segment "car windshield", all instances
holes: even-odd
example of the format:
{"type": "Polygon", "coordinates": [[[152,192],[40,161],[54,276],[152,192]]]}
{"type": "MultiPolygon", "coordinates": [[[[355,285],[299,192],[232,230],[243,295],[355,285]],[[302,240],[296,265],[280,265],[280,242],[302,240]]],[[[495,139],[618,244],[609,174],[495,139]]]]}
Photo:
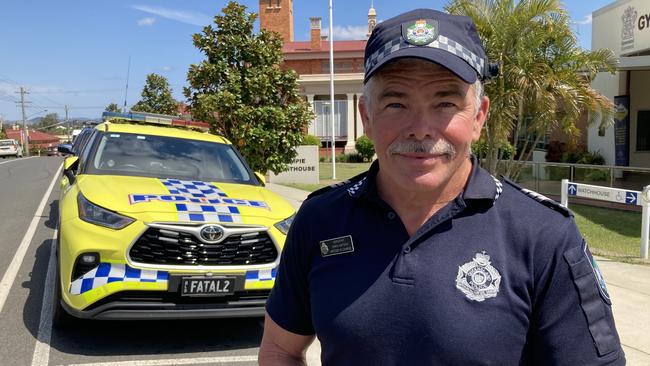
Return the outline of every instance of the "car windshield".
{"type": "Polygon", "coordinates": [[[148,135],[106,132],[101,134],[94,154],[86,168],[86,173],[91,174],[121,175],[208,181],[215,181],[255,184],[245,164],[236,152],[230,145],[213,142],[148,135]]]}
{"type": "Polygon", "coordinates": [[[13,146],[13,144],[14,144],[12,140],[0,140],[0,146],[13,146]]]}

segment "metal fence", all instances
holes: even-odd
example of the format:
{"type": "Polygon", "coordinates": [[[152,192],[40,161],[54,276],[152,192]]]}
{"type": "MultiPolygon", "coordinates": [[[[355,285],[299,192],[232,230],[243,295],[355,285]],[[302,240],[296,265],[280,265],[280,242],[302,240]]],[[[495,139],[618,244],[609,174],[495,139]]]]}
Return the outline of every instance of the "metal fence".
{"type": "MultiPolygon", "coordinates": [[[[560,163],[540,162],[524,162],[519,177],[514,181],[524,187],[546,195],[561,195],[561,179],[567,179],[572,182],[604,186],[629,190],[643,191],[643,187],[650,184],[650,168],[623,167],[619,166],[593,165],[560,163]]],[[[509,161],[499,161],[497,168],[499,174],[503,174],[507,169],[509,161]]]]}

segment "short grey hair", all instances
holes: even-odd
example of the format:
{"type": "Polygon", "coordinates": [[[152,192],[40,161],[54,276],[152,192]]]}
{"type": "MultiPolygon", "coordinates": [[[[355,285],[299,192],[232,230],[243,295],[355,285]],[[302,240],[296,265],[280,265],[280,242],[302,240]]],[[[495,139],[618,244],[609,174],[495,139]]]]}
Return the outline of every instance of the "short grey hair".
{"type": "MultiPolygon", "coordinates": [[[[479,113],[484,95],[484,88],[481,80],[478,78],[470,87],[474,89],[475,95],[475,113],[478,114],[479,113]]],[[[363,85],[363,95],[366,106],[370,106],[371,97],[371,92],[373,87],[374,81],[379,74],[380,73],[376,73],[369,78],[363,85]]],[[[391,67],[406,66],[400,64],[406,63],[414,59],[399,59],[391,63],[390,62],[391,67]]],[[[415,59],[419,62],[428,62],[426,61],[415,59]]]]}

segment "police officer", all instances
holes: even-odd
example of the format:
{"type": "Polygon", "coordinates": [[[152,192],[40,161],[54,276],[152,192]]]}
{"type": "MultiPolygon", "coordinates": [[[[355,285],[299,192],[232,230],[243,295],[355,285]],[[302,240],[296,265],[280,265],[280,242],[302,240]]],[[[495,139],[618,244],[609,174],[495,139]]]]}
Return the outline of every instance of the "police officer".
{"type": "Polygon", "coordinates": [[[481,80],[492,76],[486,54],[471,19],[421,8],[384,21],[375,28],[366,46],[364,96],[359,106],[366,134],[373,140],[378,158],[366,173],[341,186],[315,192],[302,206],[291,227],[282,256],[275,286],[269,299],[259,359],[261,365],[304,364],[304,353],[316,334],[320,340],[323,365],[623,365],[625,361],[613,319],[610,299],[600,272],[569,211],[549,199],[489,175],[470,154],[470,144],[478,139],[489,109],[489,99],[482,95],[481,80]]]}

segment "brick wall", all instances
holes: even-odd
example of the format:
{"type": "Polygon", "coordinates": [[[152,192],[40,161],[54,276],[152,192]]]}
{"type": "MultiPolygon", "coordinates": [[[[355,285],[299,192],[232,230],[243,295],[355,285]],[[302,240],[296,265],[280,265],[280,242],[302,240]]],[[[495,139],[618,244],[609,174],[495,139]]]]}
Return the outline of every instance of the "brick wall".
{"type": "Polygon", "coordinates": [[[280,33],[284,42],[293,42],[294,38],[293,25],[293,19],[292,0],[260,0],[259,4],[260,26],[262,28],[280,33]]]}

